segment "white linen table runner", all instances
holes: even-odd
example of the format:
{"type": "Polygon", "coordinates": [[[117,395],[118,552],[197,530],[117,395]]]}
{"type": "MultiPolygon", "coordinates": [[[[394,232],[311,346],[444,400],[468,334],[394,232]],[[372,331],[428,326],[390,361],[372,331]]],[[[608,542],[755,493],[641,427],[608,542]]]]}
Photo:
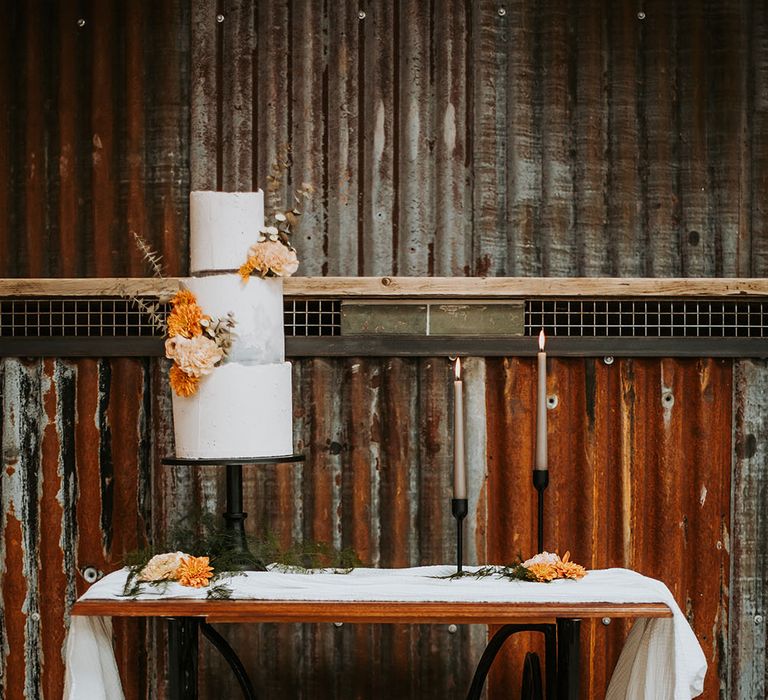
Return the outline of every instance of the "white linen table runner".
{"type": "MultiPolygon", "coordinates": [[[[505,580],[496,577],[451,579],[444,578],[455,571],[454,567],[446,565],[400,569],[357,568],[347,574],[316,570],[311,573],[286,573],[275,569],[265,572],[252,572],[227,579],[234,599],[298,601],[562,603],[664,603],[672,610],[673,618],[638,618],[631,630],[609,685],[606,700],[687,700],[702,693],[706,661],[699,642],[667,587],[661,582],[625,569],[592,570],[580,581],[558,580],[547,584],[505,580]]],[[[65,699],[70,700],[119,700],[123,697],[111,642],[111,620],[107,618],[73,616],[67,642],[65,699]]],[[[112,573],[93,585],[79,600],[121,600],[127,573],[126,569],[112,573]]],[[[162,593],[150,590],[139,595],[137,600],[153,600],[174,598],[205,599],[207,589],[192,589],[172,582],[162,593]]],[[[464,567],[469,573],[477,567],[464,567]]]]}

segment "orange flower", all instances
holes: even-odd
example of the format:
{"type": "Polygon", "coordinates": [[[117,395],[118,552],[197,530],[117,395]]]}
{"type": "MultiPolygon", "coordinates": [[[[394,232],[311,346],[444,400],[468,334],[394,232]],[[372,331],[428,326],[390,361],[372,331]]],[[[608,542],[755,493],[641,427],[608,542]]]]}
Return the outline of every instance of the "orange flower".
{"type": "Polygon", "coordinates": [[[548,582],[558,578],[558,573],[555,564],[543,563],[534,563],[527,567],[530,572],[534,575],[539,582],[548,582]]]}
{"type": "Polygon", "coordinates": [[[174,305],[174,306],[168,317],[167,323],[168,327],[168,335],[171,337],[179,335],[186,338],[190,338],[201,335],[202,331],[202,327],[200,321],[205,318],[200,307],[194,303],[183,303],[174,305]]]}
{"type": "Polygon", "coordinates": [[[178,396],[188,397],[194,394],[197,390],[199,381],[198,377],[188,375],[175,364],[173,364],[170,370],[169,377],[171,388],[178,396]]]}
{"type": "Polygon", "coordinates": [[[256,268],[256,258],[252,257],[249,257],[246,263],[243,264],[239,269],[239,274],[243,280],[243,281],[247,281],[256,268]]]}
{"type": "Polygon", "coordinates": [[[196,304],[197,302],[195,295],[191,291],[183,289],[176,293],[176,294],[171,300],[171,305],[190,304],[196,304]]]}
{"type": "Polygon", "coordinates": [[[570,552],[567,551],[560,562],[554,564],[560,578],[578,579],[583,578],[586,574],[586,569],[582,566],[570,561],[570,552]]]}
{"type": "Polygon", "coordinates": [[[198,588],[207,586],[212,575],[213,569],[209,564],[209,558],[188,556],[184,558],[177,569],[176,573],[179,583],[185,586],[198,588]]]}

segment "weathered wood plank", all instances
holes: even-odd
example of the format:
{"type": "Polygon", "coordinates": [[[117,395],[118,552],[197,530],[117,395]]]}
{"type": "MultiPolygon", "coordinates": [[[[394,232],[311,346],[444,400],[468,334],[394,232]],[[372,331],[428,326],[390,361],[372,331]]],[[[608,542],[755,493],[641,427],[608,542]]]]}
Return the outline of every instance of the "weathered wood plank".
{"type": "Polygon", "coordinates": [[[112,49],[116,38],[112,33],[119,26],[116,20],[116,7],[110,3],[94,3],[91,16],[83,28],[87,31],[90,48],[91,91],[89,95],[90,121],[90,174],[92,193],[90,204],[93,229],[91,238],[86,245],[95,254],[87,272],[103,277],[117,273],[124,273],[118,253],[117,175],[119,142],[115,127],[117,123],[116,106],[115,66],[118,56],[112,49]]]}
{"type": "Polygon", "coordinates": [[[399,86],[397,101],[398,115],[396,120],[394,149],[397,160],[395,203],[396,228],[394,272],[406,276],[427,275],[430,267],[430,251],[434,251],[435,239],[434,181],[433,166],[435,135],[433,121],[433,88],[430,4],[416,0],[403,0],[398,4],[394,30],[395,39],[396,82],[399,86]]]}
{"type": "Polygon", "coordinates": [[[364,26],[358,15],[356,4],[343,2],[328,4],[328,51],[326,135],[327,161],[327,201],[323,202],[327,209],[327,227],[324,244],[326,254],[322,269],[322,275],[347,275],[362,274],[362,250],[360,210],[360,178],[364,176],[359,167],[362,149],[360,112],[362,87],[358,79],[365,59],[360,54],[360,41],[364,26]]]}
{"type": "MultiPolygon", "coordinates": [[[[33,21],[27,21],[25,28],[25,62],[27,70],[36,78],[24,81],[24,135],[23,167],[24,175],[24,205],[23,209],[24,231],[22,267],[29,276],[39,277],[50,274],[46,253],[48,248],[45,218],[48,208],[40,205],[48,196],[46,184],[48,164],[45,151],[45,124],[44,95],[48,74],[42,48],[47,43],[47,39],[33,21]]],[[[42,8],[41,0],[31,0],[29,9],[32,16],[39,16],[42,8]]]]}
{"type": "Polygon", "coordinates": [[[219,132],[217,102],[217,95],[221,87],[218,83],[216,69],[216,56],[218,37],[217,20],[217,3],[202,1],[191,2],[190,34],[195,53],[195,59],[191,64],[190,89],[190,155],[191,189],[196,190],[217,190],[217,169],[219,158],[219,132]]]}
{"type": "Polygon", "coordinates": [[[467,68],[471,14],[471,3],[448,2],[434,4],[433,20],[434,34],[431,38],[432,61],[434,68],[434,156],[436,165],[433,172],[435,192],[434,215],[434,243],[428,251],[427,275],[469,275],[472,267],[472,194],[470,186],[469,124],[472,117],[469,111],[471,87],[468,83],[467,68]]]}
{"type": "Polygon", "coordinates": [[[298,205],[303,214],[292,243],[297,247],[302,274],[310,276],[320,275],[328,266],[328,235],[346,235],[346,232],[329,231],[327,222],[328,190],[328,141],[331,137],[326,122],[328,118],[327,111],[328,70],[320,68],[326,66],[328,41],[323,3],[304,2],[299,0],[291,6],[291,64],[292,68],[290,126],[293,165],[290,174],[290,199],[286,200],[284,207],[294,206],[293,191],[307,183],[316,188],[311,200],[303,200],[298,205]]]}
{"type": "Polygon", "coordinates": [[[538,46],[534,54],[534,66],[537,55],[546,68],[542,71],[537,99],[540,104],[539,118],[536,127],[536,137],[541,145],[541,194],[538,235],[541,254],[541,272],[548,276],[572,275],[576,271],[574,224],[574,176],[572,164],[572,101],[570,71],[577,68],[570,63],[570,9],[568,3],[546,3],[541,6],[538,21],[541,30],[537,33],[538,46]]]}
{"type": "Polygon", "coordinates": [[[396,149],[397,116],[399,115],[398,90],[394,68],[400,47],[394,45],[395,29],[398,21],[397,2],[392,0],[365,3],[363,9],[361,54],[363,63],[361,91],[363,104],[360,117],[363,154],[359,176],[362,199],[363,246],[361,274],[392,274],[396,272],[398,241],[399,234],[397,212],[398,183],[396,177],[400,153],[396,149]]]}
{"type": "Polygon", "coordinates": [[[645,238],[647,246],[646,274],[653,277],[680,276],[679,199],[677,192],[676,138],[670,138],[670,127],[676,120],[676,65],[673,39],[676,29],[674,7],[664,0],[657,0],[644,7],[645,18],[639,22],[643,52],[642,77],[640,101],[642,105],[642,134],[643,204],[645,238]]]}
{"type": "MultiPolygon", "coordinates": [[[[284,295],[291,297],[441,297],[514,298],[560,296],[569,297],[727,297],[740,298],[768,296],[768,280],[761,278],[516,278],[497,277],[483,278],[432,277],[428,278],[385,277],[291,277],[284,280],[284,295]]],[[[179,289],[180,280],[176,278],[97,278],[93,279],[0,279],[0,297],[47,296],[156,296],[166,301],[179,289]]]]}
{"type": "MultiPolygon", "coordinates": [[[[220,189],[224,191],[245,192],[253,190],[253,96],[254,92],[253,77],[253,58],[257,40],[254,28],[254,8],[251,2],[241,2],[219,7],[217,17],[217,40],[221,52],[215,64],[221,81],[217,87],[223,106],[218,113],[220,137],[219,154],[220,189]]],[[[210,16],[206,16],[207,22],[211,21],[210,16]]]]}
{"type": "Polygon", "coordinates": [[[628,0],[622,0],[614,4],[608,19],[608,30],[611,41],[608,60],[609,150],[607,155],[609,167],[606,195],[608,199],[608,221],[607,234],[612,243],[610,255],[612,275],[623,277],[645,275],[645,243],[639,206],[643,204],[639,170],[640,158],[639,145],[640,135],[637,110],[637,97],[638,68],[636,60],[638,49],[638,21],[636,4],[628,0]]]}
{"type": "Polygon", "coordinates": [[[708,276],[714,274],[714,245],[713,236],[707,216],[707,202],[709,186],[706,142],[707,124],[707,103],[710,86],[706,79],[707,46],[702,3],[681,3],[677,6],[678,18],[678,47],[677,76],[680,132],[686,135],[679,143],[681,219],[681,238],[680,261],[682,274],[686,276],[708,276]]]}
{"type": "Polygon", "coordinates": [[[589,0],[578,3],[579,11],[575,13],[575,72],[574,138],[576,154],[574,186],[576,243],[576,274],[588,276],[603,276],[610,272],[609,256],[595,255],[591,251],[604,250],[610,245],[606,235],[607,213],[605,193],[607,185],[607,162],[605,156],[608,144],[608,107],[604,64],[607,47],[607,17],[603,10],[603,0],[589,0]]]}
{"type": "MultiPolygon", "coordinates": [[[[489,0],[471,3],[471,12],[469,56],[470,67],[465,78],[471,91],[471,142],[470,165],[472,173],[472,259],[470,274],[483,276],[490,275],[519,274],[514,260],[508,260],[508,200],[505,138],[507,126],[507,32],[514,31],[512,39],[520,41],[518,26],[520,22],[518,17],[503,18],[498,15],[496,3],[489,0]]],[[[516,159],[523,157],[519,143],[515,143],[513,152],[516,159]]],[[[514,101],[522,96],[518,89],[511,97],[514,101]]],[[[523,109],[527,103],[521,100],[520,104],[523,109]]]]}
{"type": "Polygon", "coordinates": [[[765,583],[768,578],[768,560],[765,549],[768,538],[768,517],[765,506],[765,496],[768,489],[768,430],[765,417],[768,412],[768,364],[763,360],[742,360],[734,363],[733,467],[731,530],[729,536],[732,564],[728,632],[730,696],[740,698],[765,697],[767,659],[766,650],[766,614],[768,599],[765,583]]]}

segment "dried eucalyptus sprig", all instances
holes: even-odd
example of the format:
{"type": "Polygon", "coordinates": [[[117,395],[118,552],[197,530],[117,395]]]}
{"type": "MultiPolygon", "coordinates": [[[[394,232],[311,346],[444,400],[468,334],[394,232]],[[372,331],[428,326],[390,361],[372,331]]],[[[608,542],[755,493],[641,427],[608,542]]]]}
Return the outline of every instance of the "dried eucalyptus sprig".
{"type": "Polygon", "coordinates": [[[135,242],[145,261],[151,269],[155,277],[164,278],[162,263],[162,256],[149,246],[149,245],[141,235],[134,231],[132,232],[135,242]]]}
{"type": "Polygon", "coordinates": [[[215,342],[218,347],[222,350],[223,355],[222,359],[214,366],[219,366],[228,357],[232,347],[235,334],[234,329],[236,325],[236,321],[233,313],[229,312],[225,317],[211,320],[206,318],[199,320],[205,335],[215,342]]]}
{"type": "Polygon", "coordinates": [[[167,324],[165,316],[161,313],[159,302],[152,302],[148,303],[138,296],[131,296],[130,300],[137,305],[140,310],[147,315],[153,326],[164,335],[167,334],[167,324]]]}

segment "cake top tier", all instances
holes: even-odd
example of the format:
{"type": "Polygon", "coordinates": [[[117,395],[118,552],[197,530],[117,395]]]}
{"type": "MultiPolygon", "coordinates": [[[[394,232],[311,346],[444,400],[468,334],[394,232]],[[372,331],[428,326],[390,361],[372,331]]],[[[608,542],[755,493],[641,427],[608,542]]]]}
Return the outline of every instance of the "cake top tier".
{"type": "Polygon", "coordinates": [[[256,192],[238,193],[203,191],[192,191],[190,197],[190,270],[193,275],[206,271],[236,270],[247,260],[249,248],[258,240],[259,232],[264,224],[264,193],[260,190],[256,192]]]}

